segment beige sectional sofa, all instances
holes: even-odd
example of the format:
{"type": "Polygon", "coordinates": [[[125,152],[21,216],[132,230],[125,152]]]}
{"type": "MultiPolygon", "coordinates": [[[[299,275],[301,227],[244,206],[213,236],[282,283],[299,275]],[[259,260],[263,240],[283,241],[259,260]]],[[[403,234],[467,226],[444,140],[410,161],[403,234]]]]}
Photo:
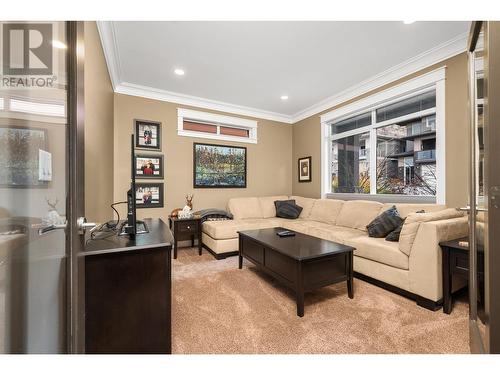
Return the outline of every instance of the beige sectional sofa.
{"type": "Polygon", "coordinates": [[[418,304],[428,308],[437,308],[442,298],[441,253],[438,242],[467,236],[467,218],[459,211],[435,204],[395,204],[401,216],[406,218],[401,234],[399,242],[391,242],[381,238],[368,237],[366,226],[379,214],[393,205],[371,201],[357,200],[346,201],[330,199],[314,199],[295,196],[273,196],[269,197],[231,198],[228,203],[228,209],[233,215],[234,219],[225,221],[207,221],[202,226],[202,241],[204,246],[218,258],[238,254],[238,231],[276,227],[282,227],[302,233],[345,244],[355,247],[354,258],[354,270],[357,276],[385,287],[416,300],[418,304]],[[294,220],[276,218],[274,200],[295,199],[297,204],[303,208],[299,218],[294,220]],[[423,209],[426,213],[414,213],[423,209]]]}

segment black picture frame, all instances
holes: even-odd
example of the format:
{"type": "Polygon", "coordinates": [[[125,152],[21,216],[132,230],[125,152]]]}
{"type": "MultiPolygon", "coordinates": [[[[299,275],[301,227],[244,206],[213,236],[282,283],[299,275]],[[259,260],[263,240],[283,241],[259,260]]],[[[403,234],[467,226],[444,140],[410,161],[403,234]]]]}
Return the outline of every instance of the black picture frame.
{"type": "Polygon", "coordinates": [[[312,180],[312,158],[313,157],[309,156],[307,157],[299,158],[298,161],[298,181],[299,183],[306,182],[311,182],[312,180]],[[302,173],[303,173],[303,167],[302,163],[306,163],[308,172],[308,174],[304,176],[302,173]]]}
{"type": "Polygon", "coordinates": [[[146,183],[136,183],[136,190],[135,194],[136,202],[136,208],[160,208],[164,207],[164,201],[163,197],[164,189],[164,182],[148,182],[146,183]],[[157,188],[158,196],[156,200],[153,190],[153,197],[151,203],[145,203],[143,198],[137,198],[137,194],[144,194],[148,188],[149,190],[157,188]],[[155,203],[154,201],[158,201],[155,203]]]}
{"type": "Polygon", "coordinates": [[[194,142],[193,145],[193,188],[247,188],[247,148],[242,146],[222,145],[218,144],[198,143],[194,142]],[[217,183],[201,184],[199,176],[197,176],[197,148],[200,147],[227,148],[238,150],[243,150],[244,157],[242,162],[244,163],[242,176],[243,178],[243,182],[238,184],[225,183],[223,184],[217,183]]]}
{"type": "Polygon", "coordinates": [[[134,165],[135,167],[134,172],[136,179],[164,179],[164,154],[143,154],[139,153],[134,155],[134,165]],[[151,160],[153,163],[153,174],[145,174],[145,172],[142,168],[138,168],[138,161],[142,160],[143,158],[145,162],[151,160]],[[158,163],[154,163],[157,159],[158,163]]]}
{"type": "Polygon", "coordinates": [[[154,151],[161,151],[161,127],[162,123],[157,121],[134,119],[135,143],[135,148],[138,149],[154,151]],[[152,143],[148,146],[145,133],[145,131],[149,130],[152,132],[150,141],[152,143]],[[147,127],[149,129],[144,129],[147,127]]]}
{"type": "MultiPolygon", "coordinates": [[[[18,125],[0,125],[0,129],[33,132],[38,132],[43,135],[43,140],[35,151],[35,145],[31,145],[29,148],[36,154],[36,170],[33,170],[33,159],[26,160],[26,166],[16,166],[6,165],[13,172],[13,174],[8,176],[4,176],[0,172],[0,187],[9,188],[48,188],[50,181],[40,181],[32,176],[38,176],[39,153],[38,149],[39,149],[49,152],[48,129],[44,128],[18,125]],[[31,171],[29,168],[31,164],[31,171]]],[[[7,147],[4,151],[9,153],[14,150],[26,150],[18,144],[16,144],[11,147],[7,147]]],[[[14,158],[18,160],[24,157],[30,157],[23,151],[24,154],[19,158],[14,158]]],[[[11,159],[2,156],[1,159],[4,161],[11,159]]],[[[26,139],[26,137],[21,137],[21,139],[26,139]]],[[[1,133],[0,136],[4,136],[1,133]]]]}

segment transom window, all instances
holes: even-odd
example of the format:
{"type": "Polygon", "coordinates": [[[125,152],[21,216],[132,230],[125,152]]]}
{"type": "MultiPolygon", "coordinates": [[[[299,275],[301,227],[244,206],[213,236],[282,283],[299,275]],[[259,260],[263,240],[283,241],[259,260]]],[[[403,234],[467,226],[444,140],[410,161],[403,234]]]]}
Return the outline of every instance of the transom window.
{"type": "MultiPolygon", "coordinates": [[[[339,111],[336,117],[336,111],[322,116],[323,140],[322,163],[322,195],[348,194],[375,195],[388,200],[397,201],[397,197],[405,196],[404,201],[408,201],[410,197],[415,197],[415,201],[424,201],[444,203],[444,161],[437,147],[440,143],[444,148],[444,124],[438,124],[444,118],[444,110],[439,103],[444,103],[440,96],[444,94],[444,86],[435,83],[407,93],[398,86],[399,95],[390,97],[390,92],[375,94],[372,101],[377,104],[366,106],[371,98],[364,99],[360,105],[366,108],[353,112],[348,109],[339,111]],[[387,98],[379,100],[383,95],[387,98]]],[[[352,103],[351,108],[355,107],[357,103],[352,103]]]]}
{"type": "Polygon", "coordinates": [[[257,143],[257,122],[252,120],[210,113],[178,108],[178,135],[200,138],[216,139],[236,142],[253,143],[257,143]]]}

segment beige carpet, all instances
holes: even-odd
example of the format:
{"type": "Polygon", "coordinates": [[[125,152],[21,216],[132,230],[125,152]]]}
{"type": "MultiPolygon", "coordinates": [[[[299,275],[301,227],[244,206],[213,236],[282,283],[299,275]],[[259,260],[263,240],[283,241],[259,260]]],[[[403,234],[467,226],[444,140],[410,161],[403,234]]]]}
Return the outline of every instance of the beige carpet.
{"type": "Polygon", "coordinates": [[[357,279],[354,282],[354,300],[348,299],[345,282],[305,295],[305,315],[302,319],[296,316],[296,307],[293,294],[266,275],[258,271],[247,261],[242,270],[237,270],[237,256],[218,261],[204,251],[200,258],[195,249],[180,249],[178,258],[173,263],[172,327],[173,353],[181,354],[196,353],[361,353],[468,353],[468,326],[466,301],[460,300],[456,302],[451,315],[442,314],[442,310],[432,312],[418,306],[412,301],[357,279]]]}

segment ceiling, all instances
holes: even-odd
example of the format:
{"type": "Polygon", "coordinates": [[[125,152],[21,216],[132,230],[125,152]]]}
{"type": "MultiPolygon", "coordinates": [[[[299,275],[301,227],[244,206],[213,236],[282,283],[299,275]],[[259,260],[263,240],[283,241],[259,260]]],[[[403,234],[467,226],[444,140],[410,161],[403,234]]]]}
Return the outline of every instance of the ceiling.
{"type": "Polygon", "coordinates": [[[465,50],[466,39],[470,22],[417,22],[410,24],[399,22],[196,22],[121,22],[99,22],[99,28],[111,77],[116,91],[244,114],[291,122],[315,113],[355,94],[363,82],[370,89],[395,79],[465,50]],[[185,72],[184,77],[174,74],[174,68],[182,68],[185,72]],[[289,100],[280,100],[281,95],[287,95],[289,100]]]}

